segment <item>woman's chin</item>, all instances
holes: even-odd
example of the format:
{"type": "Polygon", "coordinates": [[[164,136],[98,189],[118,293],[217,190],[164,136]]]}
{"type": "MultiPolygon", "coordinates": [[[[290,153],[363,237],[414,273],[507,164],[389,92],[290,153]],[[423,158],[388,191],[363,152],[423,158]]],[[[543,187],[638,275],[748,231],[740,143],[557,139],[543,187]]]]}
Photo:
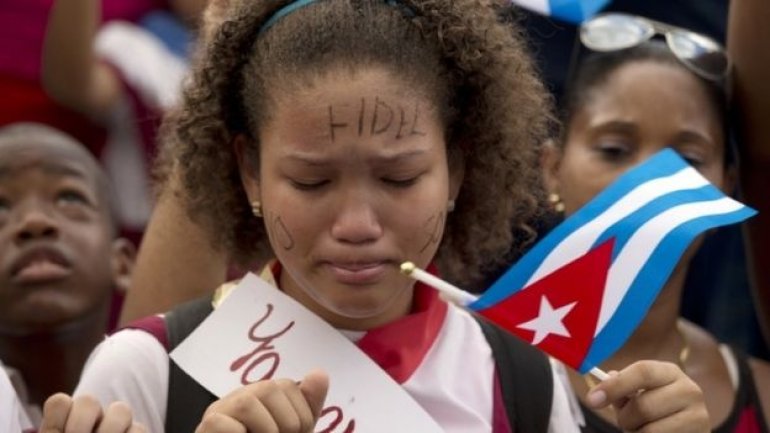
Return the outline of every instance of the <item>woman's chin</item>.
{"type": "Polygon", "coordinates": [[[404,315],[408,312],[409,305],[403,306],[399,305],[399,295],[395,293],[388,297],[379,299],[372,297],[365,299],[353,299],[349,298],[336,300],[327,298],[317,294],[309,294],[327,313],[325,318],[335,326],[351,329],[366,329],[384,324],[404,315]]]}

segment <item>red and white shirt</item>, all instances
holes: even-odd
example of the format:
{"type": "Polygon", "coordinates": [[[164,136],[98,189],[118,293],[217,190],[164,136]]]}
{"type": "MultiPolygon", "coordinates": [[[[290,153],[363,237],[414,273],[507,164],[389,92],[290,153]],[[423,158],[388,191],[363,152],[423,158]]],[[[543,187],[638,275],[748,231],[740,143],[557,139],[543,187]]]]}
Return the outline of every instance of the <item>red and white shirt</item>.
{"type": "MultiPolygon", "coordinates": [[[[495,366],[491,350],[477,321],[467,312],[440,300],[434,290],[417,283],[412,313],[390,324],[364,332],[341,331],[351,339],[410,394],[447,432],[481,432],[508,433],[510,429],[502,405],[502,398],[496,382],[495,366]]],[[[96,348],[87,365],[75,394],[91,394],[104,404],[119,400],[127,402],[134,411],[135,421],[141,422],[152,432],[164,431],[168,381],[168,354],[161,340],[165,340],[165,330],[162,319],[157,318],[155,331],[132,329],[122,330],[108,338],[96,348]]],[[[549,432],[579,432],[578,425],[562,377],[554,370],[554,385],[549,432]]],[[[262,273],[270,282],[272,275],[262,273]]]]}

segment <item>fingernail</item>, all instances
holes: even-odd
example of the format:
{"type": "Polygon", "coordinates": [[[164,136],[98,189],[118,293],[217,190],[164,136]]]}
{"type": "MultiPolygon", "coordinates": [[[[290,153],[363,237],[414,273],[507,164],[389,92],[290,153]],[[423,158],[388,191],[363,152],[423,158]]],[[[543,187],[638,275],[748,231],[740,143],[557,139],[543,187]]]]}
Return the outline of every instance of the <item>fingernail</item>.
{"type": "Polygon", "coordinates": [[[606,402],[607,398],[606,393],[602,390],[593,390],[587,394],[587,401],[590,406],[594,407],[598,407],[602,405],[606,402]]]}

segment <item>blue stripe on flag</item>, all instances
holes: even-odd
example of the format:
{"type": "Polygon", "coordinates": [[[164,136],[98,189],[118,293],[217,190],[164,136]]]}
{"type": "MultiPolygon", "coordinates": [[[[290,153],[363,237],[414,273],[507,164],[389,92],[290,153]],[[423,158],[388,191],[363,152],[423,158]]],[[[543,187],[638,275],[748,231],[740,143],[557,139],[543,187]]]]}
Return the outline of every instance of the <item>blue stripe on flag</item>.
{"type": "Polygon", "coordinates": [[[724,193],[711,184],[709,184],[701,188],[678,190],[656,198],[606,229],[592,246],[592,249],[610,238],[615,237],[615,246],[612,257],[612,262],[624,247],[627,241],[634,235],[635,231],[629,231],[628,227],[641,227],[647,221],[669,209],[688,203],[716,200],[724,197],[724,193]]]}
{"type": "Polygon", "coordinates": [[[596,14],[599,10],[606,6],[609,0],[549,0],[549,5],[552,16],[559,19],[570,22],[574,24],[579,24],[596,14]]]}
{"type": "Polygon", "coordinates": [[[545,256],[568,236],[595,218],[640,185],[651,180],[672,175],[689,166],[673,149],[666,148],[648,159],[642,164],[629,170],[573,215],[551,231],[524,256],[491,286],[486,290],[483,296],[469,306],[471,309],[478,310],[490,307],[523,288],[526,283],[542,262],[545,256]]]}
{"type": "Polygon", "coordinates": [[[584,373],[602,362],[624,344],[626,340],[644,317],[647,310],[658,295],[658,290],[650,290],[662,286],[666,282],[685,250],[697,236],[709,229],[742,221],[756,214],[755,210],[745,206],[733,212],[717,215],[708,215],[688,221],[672,230],[657,246],[639,273],[611,318],[596,337],[579,371],[584,373]]]}

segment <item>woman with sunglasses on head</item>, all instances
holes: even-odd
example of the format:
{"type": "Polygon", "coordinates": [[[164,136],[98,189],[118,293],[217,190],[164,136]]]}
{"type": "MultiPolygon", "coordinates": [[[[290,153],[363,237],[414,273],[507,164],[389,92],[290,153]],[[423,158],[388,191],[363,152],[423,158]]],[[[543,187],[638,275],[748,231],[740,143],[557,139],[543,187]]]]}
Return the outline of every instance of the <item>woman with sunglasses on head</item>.
{"type": "MultiPolygon", "coordinates": [[[[626,170],[666,147],[672,147],[714,184],[726,191],[732,191],[736,173],[736,161],[730,146],[727,118],[729,60],[721,47],[705,37],[638,17],[614,14],[597,17],[581,27],[581,41],[595,52],[582,63],[567,93],[563,134],[559,142],[547,146],[543,159],[547,188],[556,210],[569,216],[626,170]],[[666,43],[650,39],[654,33],[664,33],[666,43]]],[[[606,371],[618,370],[641,359],[654,359],[675,363],[703,389],[713,429],[718,432],[767,432],[770,415],[770,365],[723,346],[704,330],[678,317],[682,291],[689,263],[701,242],[700,238],[686,252],[640,326],[622,348],[599,367],[606,371]]],[[[591,378],[569,371],[569,377],[575,396],[581,401],[586,423],[584,433],[606,433],[637,429],[621,419],[624,410],[591,409],[586,406],[586,393],[595,386],[591,378]]]]}

